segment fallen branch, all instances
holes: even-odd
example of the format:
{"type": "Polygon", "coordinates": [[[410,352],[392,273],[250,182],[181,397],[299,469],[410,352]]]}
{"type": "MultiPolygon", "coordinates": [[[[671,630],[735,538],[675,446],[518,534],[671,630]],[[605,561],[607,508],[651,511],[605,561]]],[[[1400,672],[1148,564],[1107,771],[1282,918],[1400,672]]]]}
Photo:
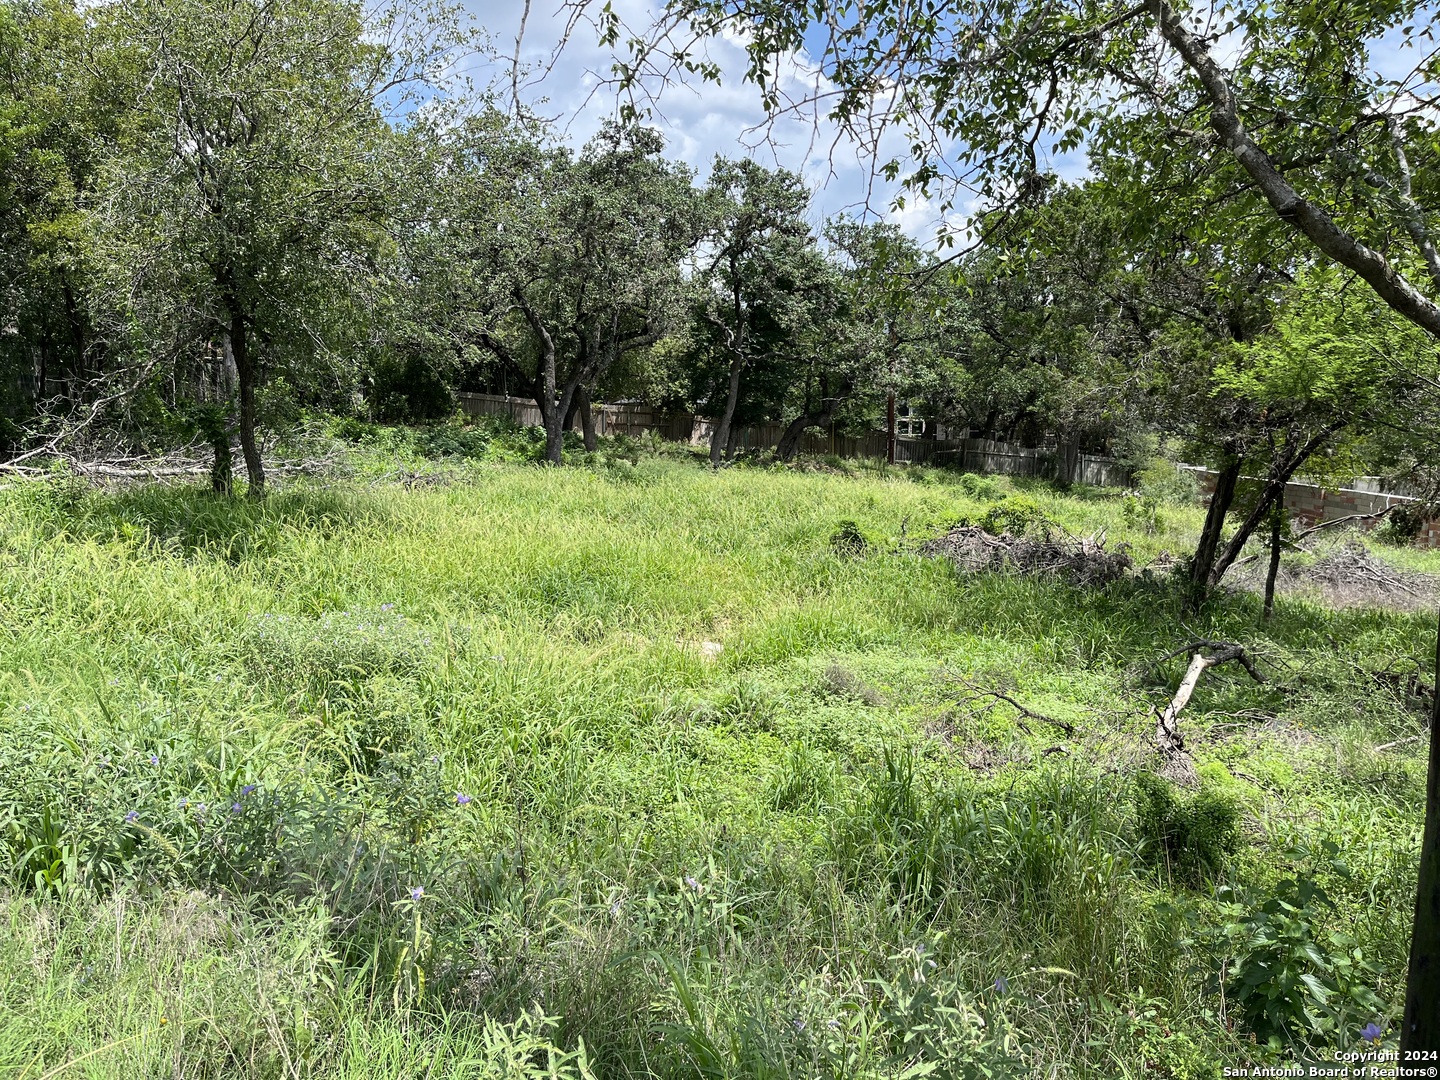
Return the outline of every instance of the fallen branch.
{"type": "Polygon", "coordinates": [[[1324,529],[1349,522],[1359,522],[1376,520],[1388,514],[1395,508],[1395,503],[1377,512],[1366,514],[1354,514],[1320,522],[1295,534],[1292,541],[1297,543],[1307,537],[1324,529]]]}
{"type": "MultiPolygon", "coordinates": [[[[1385,516],[1395,509],[1395,503],[1379,511],[1369,514],[1354,514],[1324,521],[1295,533],[1292,537],[1283,539],[1283,546],[1300,551],[1300,541],[1324,529],[1350,522],[1360,522],[1376,520],[1385,516]]],[[[1237,561],[1236,566],[1246,565],[1260,558],[1260,553],[1255,553],[1237,561]]]]}
{"type": "Polygon", "coordinates": [[[1205,640],[1199,640],[1164,655],[1157,663],[1189,651],[1193,653],[1185,675],[1169,705],[1157,715],[1156,740],[1160,751],[1171,758],[1184,753],[1185,743],[1177,724],[1178,716],[1188,703],[1201,676],[1210,668],[1233,661],[1238,662],[1257,683],[1265,683],[1264,679],[1243,647],[1234,643],[1205,640]]]}
{"type": "MultiPolygon", "coordinates": [[[[1073,724],[1035,712],[1004,693],[993,690],[980,690],[967,684],[971,690],[977,690],[972,696],[956,703],[960,705],[967,705],[972,702],[986,698],[990,698],[1007,703],[1014,708],[1021,717],[1050,725],[1064,733],[1068,737],[1073,737],[1075,730],[1073,724]]],[[[1022,721],[1021,726],[1029,733],[1029,729],[1022,721]]]]}
{"type": "Polygon", "coordinates": [[[1257,683],[1262,683],[1266,681],[1254,665],[1253,661],[1245,651],[1243,647],[1233,643],[1208,639],[1198,638],[1158,658],[1152,664],[1156,666],[1184,653],[1192,653],[1204,649],[1215,650],[1217,658],[1213,663],[1222,663],[1234,660],[1240,663],[1257,683]],[[1233,652],[1233,655],[1219,655],[1233,652]]]}
{"type": "Polygon", "coordinates": [[[1373,749],[1376,753],[1419,741],[1426,736],[1423,735],[1417,735],[1375,746],[1373,749]]]}

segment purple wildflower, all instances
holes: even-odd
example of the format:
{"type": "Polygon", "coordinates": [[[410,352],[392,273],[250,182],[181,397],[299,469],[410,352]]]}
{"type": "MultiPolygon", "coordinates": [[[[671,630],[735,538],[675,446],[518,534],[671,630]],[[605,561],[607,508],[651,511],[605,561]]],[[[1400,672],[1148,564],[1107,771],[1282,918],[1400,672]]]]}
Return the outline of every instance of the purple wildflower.
{"type": "Polygon", "coordinates": [[[158,755],[152,753],[149,757],[150,764],[153,766],[158,766],[160,762],[158,755]]]}
{"type": "Polygon", "coordinates": [[[472,797],[465,793],[457,791],[456,796],[456,801],[457,805],[463,806],[468,804],[472,801],[472,797]]]}
{"type": "Polygon", "coordinates": [[[126,823],[133,824],[139,821],[139,812],[133,809],[126,813],[124,819],[126,823]]]}
{"type": "Polygon", "coordinates": [[[425,892],[422,886],[415,886],[410,891],[410,896],[413,901],[419,901],[424,897],[425,892]]]}
{"type": "Polygon", "coordinates": [[[1008,994],[1009,990],[1008,981],[1002,976],[995,979],[994,988],[996,992],[1003,995],[1008,994]]]}
{"type": "Polygon", "coordinates": [[[251,784],[247,784],[242,787],[239,793],[242,797],[250,795],[256,790],[256,785],[252,783],[251,784]]]}
{"type": "Polygon", "coordinates": [[[683,880],[686,886],[695,891],[700,891],[701,885],[696,878],[686,875],[683,880]]]}
{"type": "Polygon", "coordinates": [[[231,808],[231,814],[236,815],[242,813],[243,809],[242,805],[238,802],[233,802],[231,808]]]}
{"type": "Polygon", "coordinates": [[[1372,1021],[1363,1028],[1359,1032],[1361,1038],[1372,1043],[1379,1042],[1383,1034],[1382,1030],[1378,1024],[1372,1021]]]}
{"type": "Polygon", "coordinates": [[[380,606],[380,610],[383,612],[387,612],[393,610],[396,604],[392,603],[385,603],[380,606]]]}

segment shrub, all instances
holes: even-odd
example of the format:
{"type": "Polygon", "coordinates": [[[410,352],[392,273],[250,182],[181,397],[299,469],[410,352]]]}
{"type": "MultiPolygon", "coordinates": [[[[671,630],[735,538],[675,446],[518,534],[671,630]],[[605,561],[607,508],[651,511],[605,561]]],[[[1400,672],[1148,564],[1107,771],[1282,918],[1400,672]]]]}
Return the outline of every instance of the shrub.
{"type": "MultiPolygon", "coordinates": [[[[1359,1042],[1359,1030],[1389,1011],[1373,988],[1380,974],[1349,934],[1319,927],[1324,911],[1335,906],[1308,872],[1279,881],[1270,892],[1222,888],[1218,894],[1225,922],[1206,936],[1207,943],[1219,955],[1218,978],[1245,1028],[1274,1051],[1293,1051],[1303,1047],[1344,1047],[1359,1042]]],[[[1331,860],[1331,868],[1343,874],[1344,866],[1331,860]]],[[[1332,844],[1325,845],[1331,857],[1338,849],[1332,844]]]]}
{"type": "Polygon", "coordinates": [[[958,483],[962,490],[969,496],[978,500],[988,501],[1001,499],[1004,495],[1003,489],[1000,482],[995,478],[978,474],[964,473],[960,478],[958,483]]]}
{"type": "Polygon", "coordinates": [[[1440,502],[1415,502],[1397,504],[1375,532],[1376,539],[1384,543],[1400,546],[1407,546],[1414,543],[1425,524],[1440,517],[1440,502]]]}
{"type": "Polygon", "coordinates": [[[1057,528],[1057,524],[1032,500],[1024,496],[1012,495],[991,506],[977,522],[980,528],[994,535],[1005,533],[1020,536],[1032,534],[1046,538],[1057,528]]]}
{"type": "Polygon", "coordinates": [[[428,358],[417,355],[384,357],[376,363],[370,405],[375,419],[385,423],[395,423],[436,420],[444,417],[455,408],[455,399],[446,377],[428,358]]]}
{"type": "Polygon", "coordinates": [[[1155,774],[1143,773],[1136,777],[1134,798],[1140,834],[1152,859],[1165,865],[1178,879],[1194,884],[1219,870],[1238,845],[1240,807],[1232,798],[1206,786],[1190,797],[1183,796],[1175,786],[1155,774]]]}
{"type": "Polygon", "coordinates": [[[830,546],[835,553],[843,557],[857,558],[866,554],[871,544],[858,524],[853,520],[847,519],[840,522],[837,528],[830,537],[830,546]]]}
{"type": "Polygon", "coordinates": [[[1141,529],[1152,536],[1163,527],[1163,519],[1159,512],[1157,499],[1152,495],[1140,493],[1126,493],[1121,504],[1122,517],[1127,525],[1141,529]]]}
{"type": "Polygon", "coordinates": [[[1192,505],[1198,500],[1199,484],[1194,472],[1179,469],[1174,462],[1158,457],[1151,460],[1136,476],[1136,486],[1141,496],[1160,504],[1179,505],[1192,505]]]}

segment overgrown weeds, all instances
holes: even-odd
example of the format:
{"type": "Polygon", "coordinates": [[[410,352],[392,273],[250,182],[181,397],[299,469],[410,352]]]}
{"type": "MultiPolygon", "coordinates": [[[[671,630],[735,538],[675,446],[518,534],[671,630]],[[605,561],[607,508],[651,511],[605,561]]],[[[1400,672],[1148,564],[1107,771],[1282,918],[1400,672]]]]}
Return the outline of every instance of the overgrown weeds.
{"type": "MultiPolygon", "coordinates": [[[[1420,730],[1404,684],[1389,692],[1375,673],[1417,671],[1431,645],[1429,621],[1400,611],[1333,610],[1286,598],[1260,635],[1254,598],[1222,595],[1190,630],[1272,656],[1277,676],[1264,687],[1217,669],[1182,717],[1204,781],[1199,796],[1153,786],[1148,707],[1173,692],[1173,670],[1137,682],[1130,667],[1180,646],[1178,593],[1132,576],[1083,590],[1055,578],[972,573],[913,556],[910,542],[1002,504],[995,495],[1021,487],[1035,514],[1076,536],[1108,531],[1147,559],[1199,524],[1197,511],[1168,505],[1156,532],[1125,516],[1119,496],[933,475],[703,469],[617,445],[575,470],[501,463],[493,442],[421,455],[379,430],[352,432],[355,479],[328,491],[296,482],[259,507],[177,487],[105,493],[63,480],[0,497],[0,842],[8,933],[0,944],[0,1071],[36,1077],[79,1058],[95,1076],[795,1076],[1061,1076],[1212,1075],[1214,1061],[1278,1061],[1267,1040],[1299,1040],[1292,1020],[1246,1010],[1236,989],[1279,950],[1317,948],[1328,965],[1305,967],[1332,1002],[1309,1046],[1350,1046],[1361,1023],[1389,1024],[1412,894],[1422,755],[1406,738],[1420,730]],[[965,708],[964,695],[996,690],[1067,726],[1029,722],[1011,706],[965,708]],[[1286,851],[1329,843],[1350,870],[1287,862],[1286,851]],[[868,541],[864,558],[831,543],[842,521],[868,541]],[[447,468],[443,486],[380,477],[447,468]],[[1259,919],[1273,899],[1302,927],[1259,919]],[[960,748],[983,750],[993,767],[972,770],[960,748]],[[1296,892],[1305,873],[1330,902],[1296,892]]],[[[1282,1004],[1320,1016],[1302,978],[1282,1004]]]]}

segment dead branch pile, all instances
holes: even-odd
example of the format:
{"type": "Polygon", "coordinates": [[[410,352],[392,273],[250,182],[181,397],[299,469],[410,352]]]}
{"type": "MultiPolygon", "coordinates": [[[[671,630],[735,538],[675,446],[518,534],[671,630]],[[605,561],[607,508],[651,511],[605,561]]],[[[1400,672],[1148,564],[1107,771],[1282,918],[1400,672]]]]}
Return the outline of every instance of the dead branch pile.
{"type": "MultiPolygon", "coordinates": [[[[192,445],[162,454],[56,454],[40,466],[0,461],[0,475],[36,478],[56,475],[56,465],[72,475],[89,479],[98,484],[132,481],[160,481],[209,476],[213,467],[213,455],[207,446],[192,445]]],[[[274,474],[327,475],[341,469],[345,463],[341,455],[332,453],[308,458],[272,460],[266,464],[267,472],[274,474]]]]}
{"type": "Polygon", "coordinates": [[[947,558],[965,572],[1007,571],[1031,574],[1054,574],[1080,586],[1102,586],[1123,577],[1134,566],[1123,545],[1114,551],[1106,551],[1104,533],[1087,538],[1018,536],[1008,533],[992,534],[979,527],[962,525],[923,545],[920,550],[922,555],[947,558]]]}
{"type": "Polygon", "coordinates": [[[1298,567],[1291,571],[1291,576],[1306,579],[1332,587],[1361,587],[1389,595],[1400,594],[1418,598],[1434,590],[1435,582],[1431,577],[1398,569],[1371,554],[1362,544],[1352,542],[1323,554],[1307,567],[1298,567]]]}

